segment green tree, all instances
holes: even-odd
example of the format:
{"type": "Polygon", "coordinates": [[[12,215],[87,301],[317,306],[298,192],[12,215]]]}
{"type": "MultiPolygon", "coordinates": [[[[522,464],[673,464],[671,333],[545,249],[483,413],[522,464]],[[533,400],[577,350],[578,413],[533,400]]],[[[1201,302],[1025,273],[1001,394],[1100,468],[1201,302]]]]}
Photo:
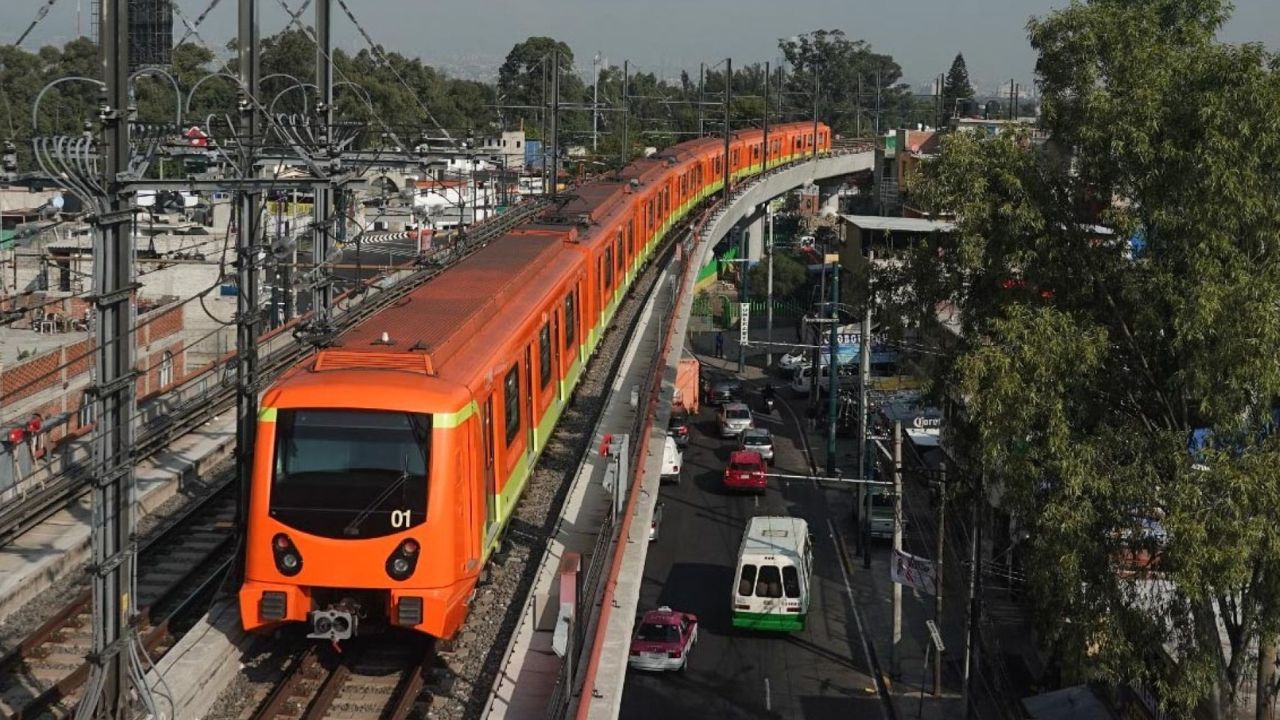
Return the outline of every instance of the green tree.
{"type": "MultiPolygon", "coordinates": [[[[776,301],[791,300],[806,301],[800,295],[802,290],[807,290],[807,271],[804,265],[789,254],[775,252],[773,260],[774,264],[773,281],[773,294],[776,301]]],[[[753,300],[766,300],[768,295],[768,261],[764,260],[755,264],[748,273],[748,289],[753,300]]]]}
{"type": "Polygon", "coordinates": [[[960,348],[940,366],[937,384],[965,402],[951,445],[972,476],[981,477],[1024,533],[1029,583],[1041,628],[1076,679],[1121,680],[1149,685],[1183,718],[1202,706],[1223,718],[1238,702],[1246,679],[1259,678],[1258,708],[1271,703],[1280,607],[1280,487],[1274,476],[1280,449],[1271,416],[1280,388],[1280,344],[1279,184],[1280,123],[1274,121],[1280,90],[1277,58],[1258,46],[1227,46],[1213,39],[1228,11],[1218,0],[1089,0],[1030,23],[1049,144],[1037,147],[1023,131],[988,138],[960,132],[947,136],[939,160],[926,166],[918,191],[927,208],[956,216],[956,234],[918,247],[895,284],[912,289],[911,311],[929,320],[940,302],[954,303],[964,326],[960,348]],[[1121,557],[1143,550],[1157,561],[1161,581],[1118,571],[1121,557]],[[1188,439],[1200,427],[1216,440],[1193,464],[1188,439]],[[1126,240],[1140,231],[1146,247],[1134,253],[1126,240]],[[1099,221],[1113,229],[1113,235],[1091,229],[1099,221]],[[1176,663],[1161,661],[1166,647],[1176,663]]]}
{"type": "Polygon", "coordinates": [[[850,40],[842,30],[818,30],[779,40],[779,47],[791,69],[787,82],[786,119],[812,118],[813,112],[813,73],[817,71],[819,83],[819,117],[833,126],[838,133],[849,133],[870,127],[878,107],[882,113],[880,128],[893,127],[902,119],[902,110],[908,95],[907,87],[901,84],[902,70],[890,55],[877,53],[864,40],[850,40]]]}
{"type": "MultiPolygon", "coordinates": [[[[508,111],[511,118],[524,121],[526,127],[537,126],[541,113],[532,107],[541,107],[551,102],[552,73],[550,64],[553,51],[558,53],[560,71],[559,84],[561,103],[580,102],[586,85],[574,72],[574,53],[567,43],[544,36],[533,36],[513,46],[499,70],[497,86],[503,104],[526,107],[508,111]]],[[[578,113],[564,111],[561,116],[560,131],[581,130],[583,126],[578,113]]],[[[589,128],[589,117],[585,125],[589,128]]]]}
{"type": "Polygon", "coordinates": [[[958,53],[954,59],[945,79],[942,90],[942,95],[944,106],[944,113],[948,116],[957,115],[964,112],[973,99],[975,92],[970,82],[966,64],[963,55],[958,53]]]}

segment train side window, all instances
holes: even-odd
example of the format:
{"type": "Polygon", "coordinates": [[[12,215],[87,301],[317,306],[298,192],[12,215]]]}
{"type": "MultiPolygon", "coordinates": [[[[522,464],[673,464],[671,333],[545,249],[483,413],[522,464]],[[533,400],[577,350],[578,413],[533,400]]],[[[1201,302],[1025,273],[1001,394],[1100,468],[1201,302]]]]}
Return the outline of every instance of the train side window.
{"type": "Polygon", "coordinates": [[[539,345],[539,353],[540,375],[541,385],[545,388],[550,382],[552,377],[551,329],[549,320],[543,326],[540,332],[539,345]]]}
{"type": "Polygon", "coordinates": [[[504,382],[504,404],[506,443],[507,447],[510,447],[519,434],[521,425],[520,410],[519,381],[519,372],[518,365],[513,365],[506,375],[504,382]]]}
{"type": "Polygon", "coordinates": [[[605,288],[611,288],[613,285],[613,272],[612,247],[606,247],[602,263],[603,267],[604,284],[605,288]]]}
{"type": "Polygon", "coordinates": [[[623,250],[623,231],[620,229],[617,234],[616,238],[615,251],[616,263],[619,276],[621,277],[624,271],[625,261],[625,256],[623,250]]]}
{"type": "Polygon", "coordinates": [[[633,232],[633,223],[629,223],[626,229],[626,253],[628,258],[634,258],[633,232]]]}
{"type": "Polygon", "coordinates": [[[570,292],[566,297],[564,306],[565,320],[565,330],[564,332],[566,349],[571,347],[574,343],[576,338],[576,317],[575,298],[576,292],[570,292]]]}

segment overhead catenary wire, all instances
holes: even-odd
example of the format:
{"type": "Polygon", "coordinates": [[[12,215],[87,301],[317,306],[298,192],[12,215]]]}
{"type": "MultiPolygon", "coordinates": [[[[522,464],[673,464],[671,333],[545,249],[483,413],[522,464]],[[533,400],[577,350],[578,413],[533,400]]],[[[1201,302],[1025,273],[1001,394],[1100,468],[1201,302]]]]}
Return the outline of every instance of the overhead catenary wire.
{"type": "Polygon", "coordinates": [[[444,133],[447,140],[453,141],[453,137],[449,133],[436,119],[434,115],[414,90],[408,84],[402,76],[359,22],[344,0],[337,0],[340,6],[369,46],[372,53],[381,60],[410,94],[427,117],[440,131],[444,133]]]}

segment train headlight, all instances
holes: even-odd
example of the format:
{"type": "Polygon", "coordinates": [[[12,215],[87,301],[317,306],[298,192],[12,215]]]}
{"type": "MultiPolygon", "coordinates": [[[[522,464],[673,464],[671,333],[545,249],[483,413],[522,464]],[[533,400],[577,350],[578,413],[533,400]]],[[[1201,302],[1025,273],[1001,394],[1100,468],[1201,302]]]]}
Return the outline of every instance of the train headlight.
{"type": "Polygon", "coordinates": [[[393,580],[402,581],[408,579],[414,572],[418,559],[421,555],[419,542],[411,538],[402,541],[387,559],[385,565],[386,572],[393,580]]]}
{"type": "Polygon", "coordinates": [[[302,557],[290,538],[285,533],[277,533],[272,539],[272,549],[274,561],[278,571],[283,575],[291,577],[299,573],[302,567],[302,557]]]}

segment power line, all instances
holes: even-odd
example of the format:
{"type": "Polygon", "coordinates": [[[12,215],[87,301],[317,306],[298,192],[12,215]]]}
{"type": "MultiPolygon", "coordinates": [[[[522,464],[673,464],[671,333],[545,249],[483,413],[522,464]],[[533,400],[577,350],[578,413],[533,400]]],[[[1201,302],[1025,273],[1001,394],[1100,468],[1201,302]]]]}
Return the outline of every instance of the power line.
{"type": "Polygon", "coordinates": [[[360,24],[344,0],[337,0],[340,6],[365,40],[374,55],[380,59],[392,72],[401,84],[410,94],[429,119],[440,131],[444,133],[446,138],[452,142],[453,138],[437,120],[415,91],[411,88],[378,46],[360,24]]]}

